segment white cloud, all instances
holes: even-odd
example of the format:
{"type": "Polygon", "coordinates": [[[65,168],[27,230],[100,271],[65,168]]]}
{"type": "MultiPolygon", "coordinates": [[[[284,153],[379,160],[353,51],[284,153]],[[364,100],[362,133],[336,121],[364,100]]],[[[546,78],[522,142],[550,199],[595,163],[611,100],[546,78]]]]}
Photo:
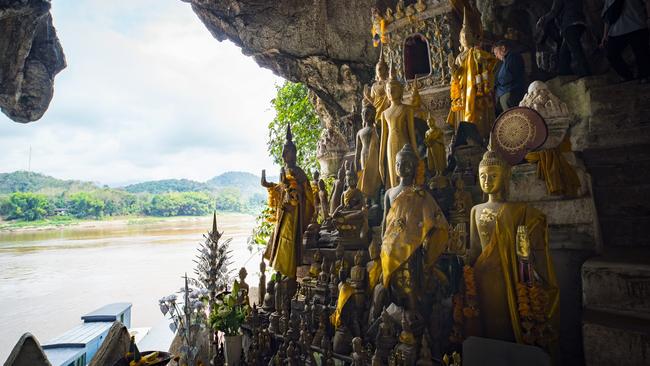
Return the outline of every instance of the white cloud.
{"type": "Polygon", "coordinates": [[[185,178],[204,180],[227,170],[242,170],[257,173],[262,169],[275,170],[266,152],[267,123],[274,117],[269,103],[275,94],[275,85],[283,80],[259,66],[229,42],[217,42],[193,13],[189,5],[178,0],[126,0],[116,1],[94,0],[58,0],[53,3],[54,20],[69,66],[56,78],[54,100],[42,120],[26,125],[14,123],[0,116],[0,172],[26,169],[29,146],[32,146],[32,170],[63,178],[72,178],[114,184],[152,179],[185,178]]]}

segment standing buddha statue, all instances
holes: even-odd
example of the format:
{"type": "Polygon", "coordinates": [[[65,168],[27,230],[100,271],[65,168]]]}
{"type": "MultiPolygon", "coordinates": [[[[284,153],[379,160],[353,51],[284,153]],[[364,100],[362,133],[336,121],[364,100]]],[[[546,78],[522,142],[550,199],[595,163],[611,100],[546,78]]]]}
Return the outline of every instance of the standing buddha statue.
{"type": "Polygon", "coordinates": [[[284,164],[280,174],[281,182],[277,184],[267,182],[264,169],[262,173],[262,185],[268,189],[271,194],[275,195],[272,201],[276,204],[275,211],[276,215],[274,231],[268,243],[264,258],[269,260],[271,267],[278,271],[284,276],[295,278],[296,274],[296,269],[301,260],[301,250],[302,236],[310,222],[314,212],[313,193],[310,183],[305,173],[296,163],[297,149],[292,140],[290,125],[287,129],[286,140],[282,153],[284,164]]]}
{"type": "Polygon", "coordinates": [[[436,126],[434,118],[429,114],[427,119],[428,129],[425,134],[425,144],[427,148],[427,167],[429,172],[433,173],[433,176],[441,176],[447,167],[446,151],[445,150],[444,138],[442,130],[436,126]]]}
{"type": "Polygon", "coordinates": [[[453,54],[449,54],[448,63],[452,74],[450,91],[451,101],[451,107],[447,122],[457,130],[461,121],[475,124],[480,134],[484,138],[488,135],[495,117],[495,111],[493,94],[494,84],[494,70],[498,60],[490,53],[480,49],[476,35],[469,24],[467,14],[464,10],[463,24],[460,34],[461,53],[454,59],[453,54]]]}
{"type": "Polygon", "coordinates": [[[359,180],[359,189],[368,197],[372,199],[376,199],[376,195],[380,187],[381,182],[381,178],[379,174],[379,136],[375,127],[375,116],[374,109],[364,98],[362,109],[363,128],[359,130],[356,136],[355,163],[355,171],[360,172],[359,180]]]}
{"type": "Polygon", "coordinates": [[[377,63],[375,68],[376,74],[376,80],[368,90],[367,86],[364,88],[363,99],[373,105],[375,110],[375,121],[379,121],[381,116],[382,112],[388,108],[390,104],[386,92],[386,85],[389,71],[388,66],[384,60],[383,53],[380,51],[379,61],[377,63]]]}
{"type": "Polygon", "coordinates": [[[417,303],[417,298],[422,295],[423,284],[427,282],[423,276],[435,273],[435,263],[445,248],[448,237],[448,224],[434,198],[426,191],[414,185],[417,162],[417,158],[411,146],[406,144],[396,157],[396,172],[400,178],[400,184],[386,191],[385,198],[385,216],[382,224],[383,240],[381,250],[382,276],[383,287],[389,290],[391,300],[400,306],[404,306],[409,310],[415,310],[417,303]]]}
{"type": "Polygon", "coordinates": [[[558,330],[559,291],[554,269],[549,252],[546,216],[538,210],[525,204],[506,201],[510,177],[510,166],[495,152],[488,150],[479,165],[479,181],[481,188],[489,197],[487,202],[473,207],[471,211],[469,264],[473,267],[465,270],[465,282],[474,283],[478,310],[470,324],[472,335],[536,345],[550,350],[558,330]],[[467,276],[474,276],[469,281],[467,276]]]}
{"type": "MultiPolygon", "coordinates": [[[[409,144],[415,149],[417,149],[415,122],[415,116],[419,111],[420,99],[417,87],[417,81],[413,85],[413,105],[404,104],[402,100],[404,88],[400,81],[396,80],[394,65],[391,64],[390,80],[386,85],[386,92],[390,101],[390,107],[385,110],[381,116],[381,134],[379,160],[379,170],[386,189],[394,187],[399,184],[399,177],[396,171],[396,155],[405,144],[409,144]]],[[[414,152],[417,161],[420,158],[416,150],[414,152]]]]}

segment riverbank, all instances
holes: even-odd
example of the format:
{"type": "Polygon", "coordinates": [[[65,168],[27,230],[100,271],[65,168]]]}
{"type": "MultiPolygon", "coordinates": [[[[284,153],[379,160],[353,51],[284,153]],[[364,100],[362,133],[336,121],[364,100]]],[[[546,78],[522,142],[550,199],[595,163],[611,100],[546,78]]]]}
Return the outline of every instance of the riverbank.
{"type": "MultiPolygon", "coordinates": [[[[53,217],[46,219],[33,221],[13,220],[5,221],[0,219],[0,233],[36,232],[63,229],[80,229],[107,228],[130,225],[142,225],[166,222],[173,223],[203,221],[212,216],[179,216],[167,217],[145,216],[112,216],[101,219],[78,219],[73,217],[61,216],[53,217]]],[[[221,215],[234,216],[250,217],[251,215],[243,213],[227,212],[217,212],[217,218],[221,215]]]]}

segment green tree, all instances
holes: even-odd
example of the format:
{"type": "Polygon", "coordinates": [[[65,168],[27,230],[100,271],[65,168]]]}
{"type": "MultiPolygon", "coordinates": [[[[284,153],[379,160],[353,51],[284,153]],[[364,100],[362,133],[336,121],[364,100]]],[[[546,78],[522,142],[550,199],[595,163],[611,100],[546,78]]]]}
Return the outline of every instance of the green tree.
{"type": "Polygon", "coordinates": [[[78,192],[70,195],[68,202],[68,207],[70,214],[71,214],[78,218],[85,218],[90,217],[99,218],[104,215],[105,202],[88,192],[78,192]]]}
{"type": "Polygon", "coordinates": [[[287,126],[290,122],[294,142],[297,148],[297,163],[308,174],[318,167],[316,156],[316,146],[321,130],[321,124],[308,97],[308,89],[303,84],[287,81],[281,86],[277,86],[277,95],[271,102],[277,116],[268,124],[269,136],[267,144],[268,151],[278,165],[282,165],[282,148],[285,142],[287,126]]]}
{"type": "Polygon", "coordinates": [[[3,210],[7,212],[8,219],[22,219],[28,221],[32,221],[41,219],[47,216],[50,205],[48,199],[43,195],[27,192],[17,192],[10,195],[8,202],[5,202],[3,210]]]}

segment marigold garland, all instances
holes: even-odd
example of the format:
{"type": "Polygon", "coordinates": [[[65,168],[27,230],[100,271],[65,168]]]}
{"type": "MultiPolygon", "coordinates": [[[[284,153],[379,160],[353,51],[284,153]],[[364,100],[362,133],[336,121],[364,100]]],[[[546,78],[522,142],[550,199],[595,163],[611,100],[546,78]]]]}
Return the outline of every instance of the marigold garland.
{"type": "Polygon", "coordinates": [[[548,321],[546,310],[548,306],[548,296],[546,290],[538,285],[529,286],[523,283],[518,283],[516,287],[517,293],[518,308],[523,334],[522,336],[524,343],[538,346],[545,348],[549,345],[550,341],[555,337],[555,333],[548,321]]]}

